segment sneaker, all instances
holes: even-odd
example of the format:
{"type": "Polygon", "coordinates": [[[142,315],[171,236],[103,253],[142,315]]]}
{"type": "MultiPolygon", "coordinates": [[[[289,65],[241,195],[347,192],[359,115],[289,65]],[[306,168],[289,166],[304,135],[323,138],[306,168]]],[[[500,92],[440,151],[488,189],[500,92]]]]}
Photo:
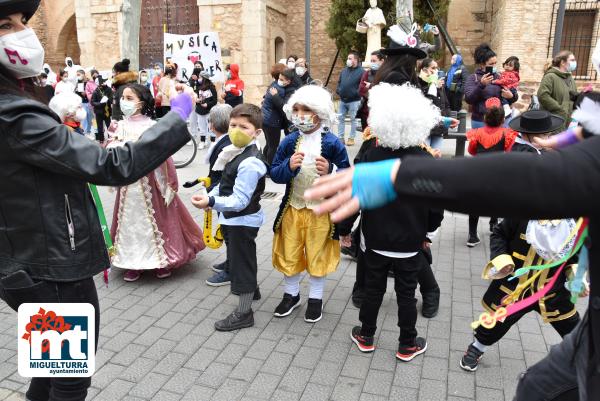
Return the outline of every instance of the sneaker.
{"type": "Polygon", "coordinates": [[[435,317],[438,313],[439,310],[440,292],[439,286],[436,290],[431,291],[422,294],[423,305],[422,306],[422,313],[423,317],[427,318],[431,318],[435,317]]]}
{"type": "Polygon", "coordinates": [[[460,361],[460,367],[467,371],[473,372],[477,370],[478,364],[480,360],[484,353],[477,348],[472,342],[463,356],[460,361]]]}
{"type": "Polygon", "coordinates": [[[215,322],[214,326],[217,331],[231,331],[254,326],[253,312],[251,309],[248,313],[244,314],[234,311],[224,319],[219,321],[215,322]]]}
{"type": "Polygon", "coordinates": [[[318,322],[322,317],[322,307],[323,303],[321,299],[317,299],[309,298],[306,311],[304,320],[307,322],[312,323],[318,322]]]}
{"type": "Polygon", "coordinates": [[[158,268],[160,269],[156,269],[156,276],[158,279],[162,279],[170,277],[171,275],[172,274],[170,269],[166,268],[158,268]]]}
{"type": "Polygon", "coordinates": [[[124,281],[131,282],[137,281],[141,276],[142,274],[142,272],[138,270],[127,270],[124,276],[124,281]]]}
{"type": "Polygon", "coordinates": [[[351,332],[351,337],[352,341],[356,344],[359,350],[364,353],[369,353],[375,351],[374,340],[374,336],[363,336],[360,334],[361,330],[361,326],[354,326],[351,332]]]}
{"type": "Polygon", "coordinates": [[[211,268],[214,272],[219,273],[219,272],[224,271],[228,264],[228,262],[226,259],[225,261],[218,264],[213,265],[211,268]]]}
{"type": "Polygon", "coordinates": [[[220,271],[220,272],[214,274],[213,276],[206,280],[206,284],[210,286],[217,287],[228,285],[232,282],[228,273],[224,271],[220,271]]]}
{"type": "Polygon", "coordinates": [[[425,339],[421,337],[417,337],[415,340],[415,344],[411,346],[406,346],[400,345],[396,354],[396,358],[405,362],[411,361],[413,359],[417,356],[425,352],[427,348],[427,343],[425,339]]]}
{"type": "MultiPolygon", "coordinates": [[[[261,295],[259,287],[257,287],[254,293],[253,300],[254,301],[260,300],[261,299],[261,295]]],[[[231,289],[231,293],[234,295],[239,296],[239,292],[232,290],[231,289]]]]}
{"type": "Polygon", "coordinates": [[[353,138],[349,138],[346,142],[346,145],[349,146],[354,146],[355,144],[355,140],[353,138]]]}
{"type": "Polygon", "coordinates": [[[469,235],[469,238],[466,245],[471,248],[476,246],[480,244],[481,242],[477,235],[469,235]]]}
{"type": "Polygon", "coordinates": [[[300,295],[295,296],[295,297],[288,293],[284,293],[283,299],[280,303],[276,308],[274,312],[274,317],[283,317],[287,316],[291,314],[293,310],[301,305],[300,300],[300,295]]]}
{"type": "Polygon", "coordinates": [[[200,141],[198,144],[198,148],[199,150],[203,150],[205,147],[206,146],[204,141],[200,141]]]}

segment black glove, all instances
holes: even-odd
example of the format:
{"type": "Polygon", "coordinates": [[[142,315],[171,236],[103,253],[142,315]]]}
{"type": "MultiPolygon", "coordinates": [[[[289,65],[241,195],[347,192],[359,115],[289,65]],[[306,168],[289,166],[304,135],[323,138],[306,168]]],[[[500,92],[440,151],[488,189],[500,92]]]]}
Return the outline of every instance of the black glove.
{"type": "Polygon", "coordinates": [[[185,188],[191,188],[196,185],[200,183],[199,182],[198,180],[195,180],[184,183],[183,186],[185,188]]]}

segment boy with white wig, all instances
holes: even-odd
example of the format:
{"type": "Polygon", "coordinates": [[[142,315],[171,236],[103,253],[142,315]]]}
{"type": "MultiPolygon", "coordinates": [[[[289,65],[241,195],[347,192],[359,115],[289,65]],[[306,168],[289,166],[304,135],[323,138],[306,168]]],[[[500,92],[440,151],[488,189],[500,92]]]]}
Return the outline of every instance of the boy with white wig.
{"type": "Polygon", "coordinates": [[[58,115],[62,123],[70,127],[77,133],[83,135],[84,133],[80,123],[86,119],[87,113],[82,104],[82,98],[73,92],[61,92],[53,97],[49,103],[49,108],[58,115]]]}
{"type": "Polygon", "coordinates": [[[337,120],[330,92],[316,85],[307,85],[296,91],[284,108],[288,118],[296,129],[284,139],[279,146],[270,169],[270,176],[275,183],[286,184],[286,190],[274,226],[273,254],[272,258],[274,267],[285,275],[285,292],[282,300],[275,310],[274,315],[280,317],[287,316],[300,305],[299,285],[304,271],[309,273],[310,291],[305,317],[305,321],[312,323],[320,320],[322,316],[322,302],[325,277],[336,270],[340,259],[340,250],[337,229],[328,216],[316,216],[312,210],[319,202],[305,200],[303,194],[319,176],[330,174],[336,169],[349,168],[348,156],[344,145],[330,130],[331,125],[337,120]]]}
{"type": "MultiPolygon", "coordinates": [[[[388,271],[393,272],[398,309],[399,345],[396,357],[400,360],[408,362],[427,349],[426,339],[417,336],[416,324],[417,314],[415,293],[418,283],[419,272],[429,264],[422,250],[429,247],[428,233],[434,232],[440,225],[443,218],[443,211],[435,211],[428,208],[395,201],[383,207],[363,211],[361,226],[361,248],[364,252],[365,270],[365,296],[360,309],[359,318],[363,325],[352,328],[351,338],[361,352],[371,352],[375,350],[374,341],[378,313],[386,290],[388,271]]],[[[437,125],[441,118],[439,109],[417,89],[407,84],[401,86],[381,83],[371,88],[369,96],[369,125],[378,141],[366,150],[361,158],[361,162],[372,162],[388,160],[391,164],[395,160],[407,157],[434,157],[421,147],[433,126],[437,125]]],[[[415,185],[430,185],[430,183],[415,183],[415,185]]]]}

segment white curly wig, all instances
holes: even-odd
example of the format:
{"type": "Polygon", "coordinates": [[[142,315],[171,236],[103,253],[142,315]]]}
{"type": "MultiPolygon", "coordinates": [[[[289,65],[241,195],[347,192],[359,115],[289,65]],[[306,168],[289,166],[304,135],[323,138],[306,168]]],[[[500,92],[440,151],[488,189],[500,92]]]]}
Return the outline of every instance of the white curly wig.
{"type": "Polygon", "coordinates": [[[60,118],[63,123],[68,115],[69,116],[73,117],[77,111],[82,105],[82,98],[76,94],[72,92],[61,92],[53,97],[49,103],[49,108],[57,114],[60,118]]]}
{"type": "Polygon", "coordinates": [[[306,85],[297,90],[291,97],[284,107],[284,110],[289,120],[291,120],[293,106],[296,104],[303,105],[317,114],[321,121],[321,125],[324,127],[331,127],[337,119],[331,94],[325,89],[316,85],[306,85]]]}
{"type": "Polygon", "coordinates": [[[370,110],[368,122],[380,145],[392,149],[406,148],[423,144],[429,135],[432,128],[439,123],[441,119],[440,110],[416,88],[408,84],[400,85],[394,85],[387,83],[380,83],[370,89],[368,105],[370,110]]]}

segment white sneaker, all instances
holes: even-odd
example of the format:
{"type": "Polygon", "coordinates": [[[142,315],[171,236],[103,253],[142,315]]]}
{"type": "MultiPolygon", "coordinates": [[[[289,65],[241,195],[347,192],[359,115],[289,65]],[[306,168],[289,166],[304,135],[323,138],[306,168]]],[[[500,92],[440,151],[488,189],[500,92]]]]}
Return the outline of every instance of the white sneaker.
{"type": "Polygon", "coordinates": [[[206,146],[205,142],[204,141],[200,141],[198,145],[198,149],[201,150],[203,150],[206,146]]]}

